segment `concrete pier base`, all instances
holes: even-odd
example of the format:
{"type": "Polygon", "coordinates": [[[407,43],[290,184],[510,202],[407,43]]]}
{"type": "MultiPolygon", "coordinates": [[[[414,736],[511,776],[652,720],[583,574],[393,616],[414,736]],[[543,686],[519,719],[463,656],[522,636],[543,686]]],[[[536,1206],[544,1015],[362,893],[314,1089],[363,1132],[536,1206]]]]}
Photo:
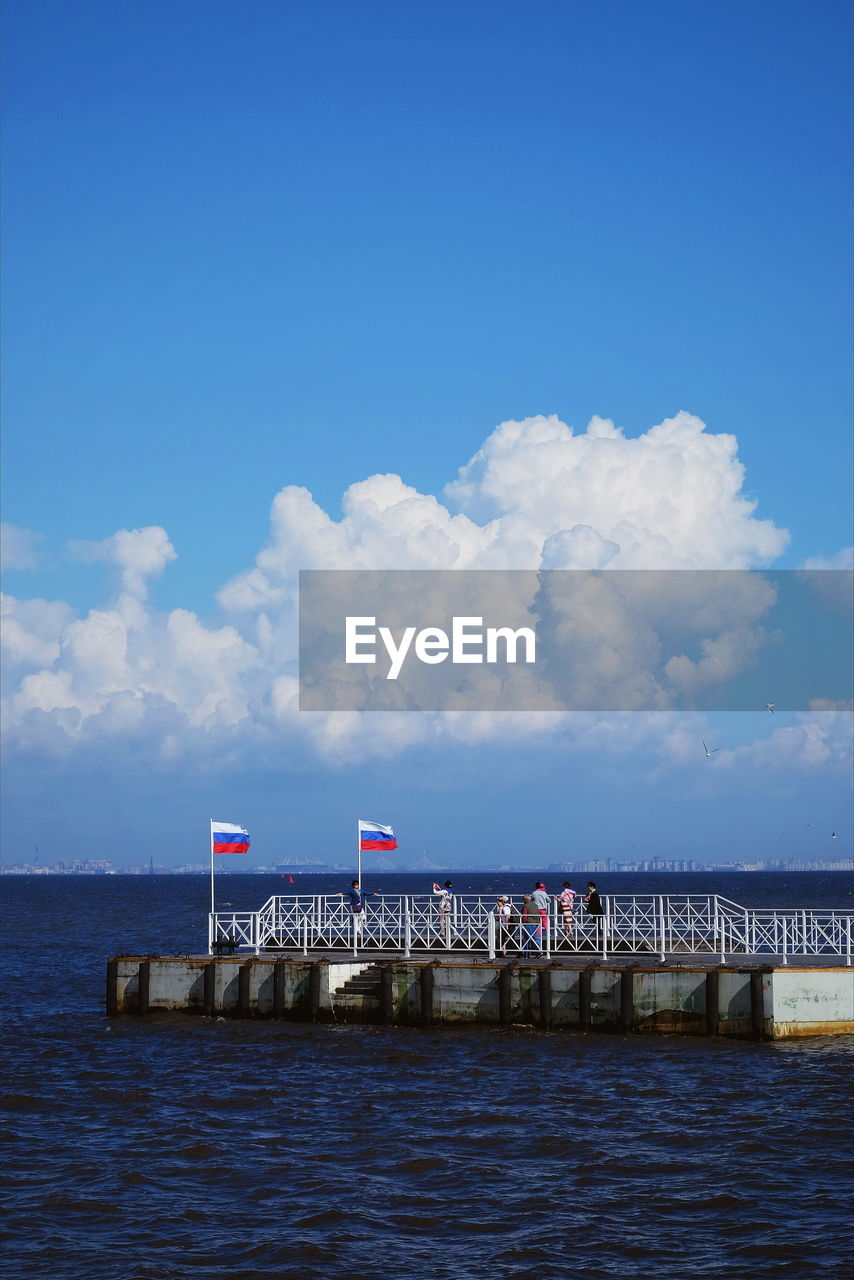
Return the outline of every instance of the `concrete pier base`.
{"type": "Polygon", "coordinates": [[[107,962],[106,1012],[110,1014],[186,1013],[210,1016],[423,1025],[469,1023],[502,1026],[531,1025],[539,1028],[769,1038],[854,1033],[854,969],[842,967],[743,967],[739,969],[660,965],[653,968],[614,964],[580,968],[562,964],[387,959],[383,961],[261,957],[116,957],[107,962]]]}

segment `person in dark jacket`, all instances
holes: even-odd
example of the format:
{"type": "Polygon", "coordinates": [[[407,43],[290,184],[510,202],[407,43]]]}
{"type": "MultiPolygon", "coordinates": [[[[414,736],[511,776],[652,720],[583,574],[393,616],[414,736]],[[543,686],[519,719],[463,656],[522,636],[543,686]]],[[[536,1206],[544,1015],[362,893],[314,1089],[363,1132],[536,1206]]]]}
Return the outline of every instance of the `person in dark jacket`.
{"type": "MultiPolygon", "coordinates": [[[[339,898],[347,896],[353,921],[354,933],[359,934],[362,928],[367,902],[368,891],[362,890],[359,880],[353,880],[350,889],[338,893],[339,898]]],[[[371,896],[382,896],[378,891],[370,891],[371,896]]]]}
{"type": "Polygon", "coordinates": [[[602,946],[604,909],[595,882],[588,882],[587,891],[583,899],[586,911],[589,916],[593,917],[596,929],[596,942],[597,950],[602,946]]]}

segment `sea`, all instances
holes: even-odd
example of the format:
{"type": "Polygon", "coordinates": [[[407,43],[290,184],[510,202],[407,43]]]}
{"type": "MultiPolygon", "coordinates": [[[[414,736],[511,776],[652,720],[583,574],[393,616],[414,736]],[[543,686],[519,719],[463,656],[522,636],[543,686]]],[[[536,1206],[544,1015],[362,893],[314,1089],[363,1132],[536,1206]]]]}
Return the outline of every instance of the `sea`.
{"type": "MultiPolygon", "coordinates": [[[[460,1280],[655,1277],[659,1280],[854,1277],[851,1201],[853,1036],[766,1043],[700,1038],[491,1028],[431,1029],[238,1021],[177,1015],[107,1019],[104,1010],[106,960],[119,953],[184,954],[204,951],[210,886],[205,876],[4,876],[2,1148],[0,1158],[5,1206],[0,1273],[8,1280],[282,1280],[460,1280]]],[[[603,893],[716,892],[746,906],[854,908],[854,873],[718,873],[595,876],[603,893]]],[[[274,892],[330,892],[353,877],[217,875],[217,905],[254,910],[274,892]]],[[[517,893],[532,886],[533,875],[448,872],[458,892],[517,893]]],[[[431,875],[373,873],[366,885],[391,892],[429,892],[431,875]]]]}

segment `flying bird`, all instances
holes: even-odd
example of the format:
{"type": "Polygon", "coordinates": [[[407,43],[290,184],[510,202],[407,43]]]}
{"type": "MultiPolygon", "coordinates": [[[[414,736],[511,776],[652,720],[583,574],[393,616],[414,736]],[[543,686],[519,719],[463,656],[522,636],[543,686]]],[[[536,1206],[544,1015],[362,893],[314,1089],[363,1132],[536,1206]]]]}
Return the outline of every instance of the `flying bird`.
{"type": "Polygon", "coordinates": [[[831,838],[835,839],[838,838],[837,834],[836,832],[832,832],[831,838]]]}
{"type": "Polygon", "coordinates": [[[714,748],[710,750],[703,740],[702,746],[703,745],[705,753],[706,758],[710,758],[716,752],[720,750],[719,748],[714,748]]]}
{"type": "Polygon", "coordinates": [[[765,704],[765,709],[769,711],[769,713],[774,714],[776,704],[770,702],[765,704]]]}

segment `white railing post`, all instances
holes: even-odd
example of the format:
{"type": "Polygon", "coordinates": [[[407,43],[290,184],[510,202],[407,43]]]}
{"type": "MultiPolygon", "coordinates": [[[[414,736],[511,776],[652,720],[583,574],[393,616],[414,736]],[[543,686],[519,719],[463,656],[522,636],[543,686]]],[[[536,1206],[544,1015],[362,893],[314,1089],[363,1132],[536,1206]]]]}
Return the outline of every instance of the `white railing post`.
{"type": "Polygon", "coordinates": [[[487,920],[488,957],[491,961],[495,959],[495,917],[493,913],[490,913],[487,920]]]}
{"type": "Polygon", "coordinates": [[[257,911],[252,914],[251,929],[251,937],[254,942],[254,952],[257,957],[260,953],[260,912],[257,911]]]}
{"type": "Polygon", "coordinates": [[[408,905],[404,906],[404,958],[409,959],[411,954],[411,917],[408,905]]]}
{"type": "Polygon", "coordinates": [[[302,922],[303,943],[302,947],[303,955],[308,955],[308,914],[304,914],[302,922]]]}
{"type": "Polygon", "coordinates": [[[720,952],[720,961],[721,965],[726,965],[726,930],[728,922],[728,918],[720,912],[719,902],[717,896],[715,898],[716,930],[719,934],[720,952]]]}
{"type": "Polygon", "coordinates": [[[659,946],[659,957],[662,964],[666,957],[666,928],[665,899],[664,895],[659,895],[658,902],[658,916],[659,946]]]}
{"type": "Polygon", "coordinates": [[[215,916],[213,913],[209,913],[208,918],[208,954],[213,955],[213,944],[215,924],[215,916]]]}
{"type": "Polygon", "coordinates": [[[782,937],[782,945],[781,949],[782,957],[782,965],[788,965],[787,944],[787,919],[785,915],[780,917],[780,922],[782,937]]]}

